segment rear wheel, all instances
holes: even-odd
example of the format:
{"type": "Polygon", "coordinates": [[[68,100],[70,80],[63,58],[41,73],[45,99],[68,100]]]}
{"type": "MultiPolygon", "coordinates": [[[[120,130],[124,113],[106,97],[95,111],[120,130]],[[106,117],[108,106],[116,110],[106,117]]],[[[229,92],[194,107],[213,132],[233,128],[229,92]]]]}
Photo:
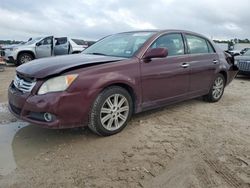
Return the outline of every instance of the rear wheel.
{"type": "Polygon", "coordinates": [[[101,93],[99,94],[92,107],[92,109],[89,116],[89,128],[97,134],[104,136],[107,136],[115,134],[121,131],[126,125],[132,114],[132,99],[129,93],[124,89],[120,87],[116,86],[113,86],[106,89],[101,93]]]}
{"type": "Polygon", "coordinates": [[[222,74],[218,74],[218,75],[215,79],[213,84],[208,94],[204,96],[204,100],[210,102],[216,102],[220,100],[224,92],[225,84],[225,79],[223,75],[222,74]]]}
{"type": "Polygon", "coordinates": [[[28,62],[34,59],[32,55],[28,53],[21,53],[18,57],[18,64],[20,65],[28,62]]]}

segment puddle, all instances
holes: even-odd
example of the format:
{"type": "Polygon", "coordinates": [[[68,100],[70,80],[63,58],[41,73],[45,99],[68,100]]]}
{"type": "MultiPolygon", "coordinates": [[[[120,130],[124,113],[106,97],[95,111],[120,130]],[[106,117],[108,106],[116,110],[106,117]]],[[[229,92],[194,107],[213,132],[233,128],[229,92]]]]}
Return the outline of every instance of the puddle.
{"type": "Polygon", "coordinates": [[[16,169],[16,165],[15,160],[13,154],[12,146],[12,142],[17,132],[23,128],[27,126],[27,123],[21,122],[13,122],[15,123],[10,123],[5,125],[1,124],[0,127],[0,175],[3,176],[8,174],[14,170],[16,169]]]}
{"type": "Polygon", "coordinates": [[[0,177],[5,176],[9,174],[17,168],[29,165],[29,161],[30,161],[36,157],[40,157],[43,153],[53,152],[57,149],[62,145],[68,144],[78,140],[84,141],[88,138],[82,135],[89,135],[89,133],[82,129],[76,129],[56,130],[46,129],[33,125],[29,125],[28,123],[24,122],[18,120],[12,116],[8,110],[6,103],[0,103],[0,177]]]}
{"type": "Polygon", "coordinates": [[[70,129],[60,130],[48,129],[44,128],[34,125],[30,125],[21,129],[15,136],[12,143],[12,148],[15,161],[18,168],[22,168],[30,165],[30,161],[35,160],[44,160],[47,154],[51,153],[55,153],[56,151],[62,147],[67,146],[76,141],[83,141],[87,139],[84,135],[88,134],[86,131],[77,129],[70,129]]]}

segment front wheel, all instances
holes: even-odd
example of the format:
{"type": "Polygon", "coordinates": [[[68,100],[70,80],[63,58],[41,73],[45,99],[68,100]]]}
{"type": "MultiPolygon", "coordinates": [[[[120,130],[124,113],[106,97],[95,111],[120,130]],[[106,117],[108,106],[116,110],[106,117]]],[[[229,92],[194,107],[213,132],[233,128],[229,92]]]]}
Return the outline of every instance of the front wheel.
{"type": "Polygon", "coordinates": [[[92,109],[89,116],[89,123],[88,125],[90,129],[94,132],[99,135],[105,136],[109,136],[117,133],[121,131],[126,125],[132,114],[133,105],[131,96],[130,95],[124,88],[116,86],[113,86],[106,89],[102,92],[99,94],[92,107],[92,109]]]}
{"type": "Polygon", "coordinates": [[[18,65],[20,65],[28,62],[34,59],[32,55],[28,53],[21,53],[18,57],[17,62],[18,60],[18,65]]]}
{"type": "Polygon", "coordinates": [[[224,92],[225,84],[225,79],[223,75],[222,74],[218,74],[214,81],[214,82],[208,94],[204,96],[204,100],[210,102],[216,102],[220,100],[224,92]]]}

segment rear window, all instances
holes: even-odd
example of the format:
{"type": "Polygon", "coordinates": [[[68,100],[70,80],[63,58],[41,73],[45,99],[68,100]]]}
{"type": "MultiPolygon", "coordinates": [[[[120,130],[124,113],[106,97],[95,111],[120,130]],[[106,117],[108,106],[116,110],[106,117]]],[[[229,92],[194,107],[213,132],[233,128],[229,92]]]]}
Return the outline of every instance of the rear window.
{"type": "Polygon", "coordinates": [[[188,43],[189,53],[192,54],[196,54],[209,53],[209,51],[212,50],[208,48],[208,45],[206,40],[200,37],[195,36],[191,35],[186,35],[187,43],[188,43]]]}
{"type": "Polygon", "coordinates": [[[60,38],[55,38],[56,41],[56,45],[60,45],[68,43],[67,42],[67,37],[64,37],[60,38]]]}
{"type": "Polygon", "coordinates": [[[86,42],[84,40],[76,39],[70,39],[78,45],[86,45],[86,42]]]}

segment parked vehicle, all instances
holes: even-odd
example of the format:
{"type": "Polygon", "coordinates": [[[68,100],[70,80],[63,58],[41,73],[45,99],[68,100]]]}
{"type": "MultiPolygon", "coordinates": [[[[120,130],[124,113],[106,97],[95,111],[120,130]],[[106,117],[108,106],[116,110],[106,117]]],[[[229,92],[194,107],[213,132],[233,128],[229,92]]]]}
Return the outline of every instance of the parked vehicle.
{"type": "Polygon", "coordinates": [[[239,72],[238,74],[246,75],[250,75],[250,50],[247,50],[243,55],[237,56],[235,58],[235,63],[238,67],[239,68],[239,72]]]}
{"type": "Polygon", "coordinates": [[[5,48],[3,53],[4,59],[7,63],[13,63],[17,65],[19,65],[30,61],[34,59],[53,56],[60,55],[79,53],[84,50],[87,46],[88,45],[80,45],[74,42],[74,40],[82,41],[85,42],[83,40],[77,39],[71,39],[67,37],[64,37],[56,38],[52,36],[48,36],[46,37],[40,37],[34,38],[25,43],[21,45],[17,45],[5,48]]]}
{"type": "Polygon", "coordinates": [[[239,70],[233,64],[233,59],[215,46],[213,42],[201,35],[192,32],[175,30],[165,30],[163,31],[144,31],[120,33],[106,37],[85,50],[80,54],[48,58],[37,60],[22,65],[15,69],[17,73],[14,80],[10,85],[8,92],[9,100],[9,109],[17,117],[34,124],[49,128],[65,128],[83,126],[88,126],[95,133],[106,136],[120,132],[126,125],[132,114],[178,102],[202,96],[206,101],[215,102],[220,100],[224,91],[224,87],[232,81],[239,70]]]}
{"type": "Polygon", "coordinates": [[[250,48],[245,48],[241,50],[240,53],[242,55],[248,51],[250,50],[250,48]]]}
{"type": "Polygon", "coordinates": [[[233,56],[237,56],[241,54],[241,51],[239,50],[230,50],[232,51],[227,50],[224,52],[226,52],[233,56]]]}
{"type": "Polygon", "coordinates": [[[70,44],[72,49],[72,53],[79,53],[83,51],[83,50],[89,46],[88,42],[80,39],[69,39],[70,44]]]}

